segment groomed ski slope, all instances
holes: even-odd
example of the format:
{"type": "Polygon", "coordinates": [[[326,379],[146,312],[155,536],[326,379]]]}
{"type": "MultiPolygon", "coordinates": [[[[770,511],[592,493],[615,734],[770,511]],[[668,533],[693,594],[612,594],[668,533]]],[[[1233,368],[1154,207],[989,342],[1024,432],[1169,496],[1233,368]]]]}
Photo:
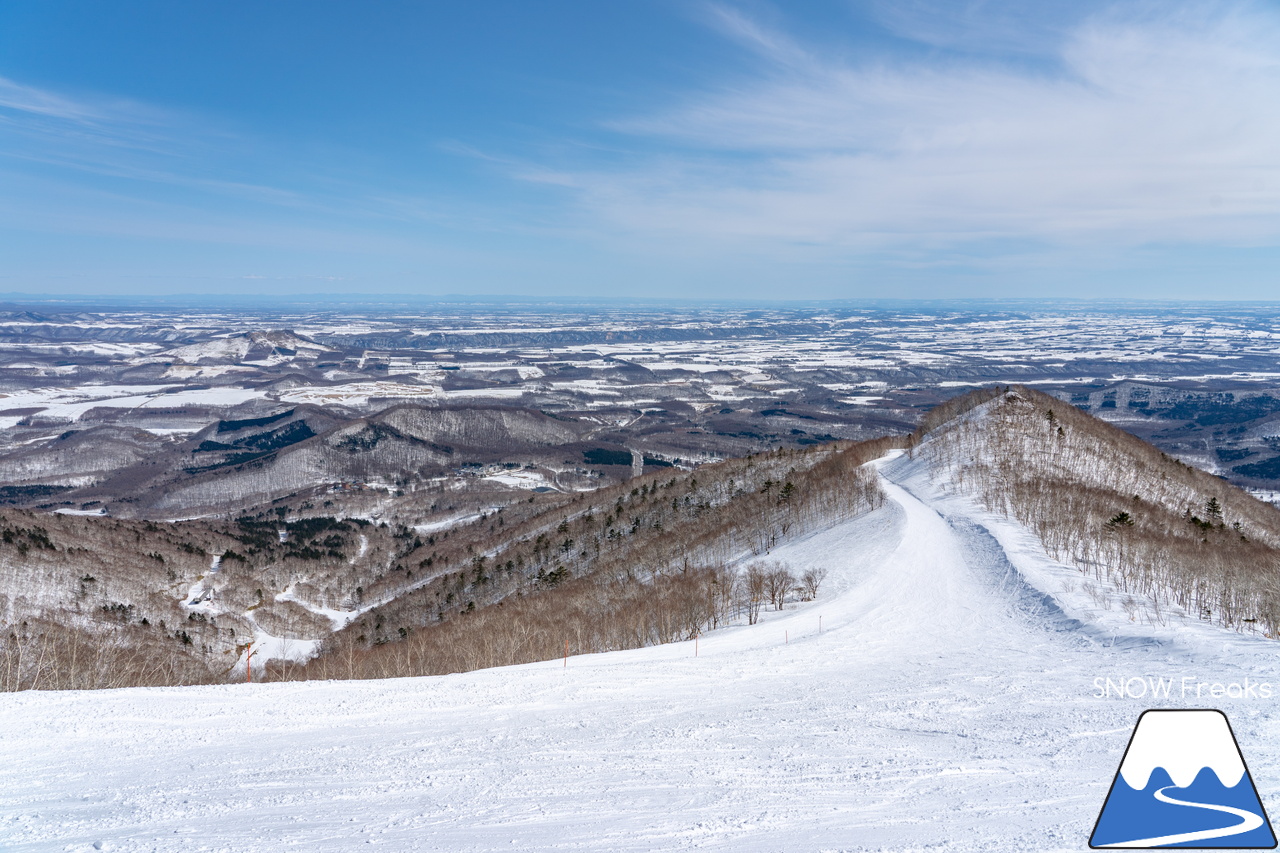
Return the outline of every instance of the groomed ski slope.
{"type": "Polygon", "coordinates": [[[761,625],[720,630],[693,642],[443,677],[396,680],[0,695],[0,850],[277,851],[424,850],[1083,851],[1138,714],[1147,707],[1220,707],[1229,715],[1264,804],[1280,813],[1280,716],[1276,699],[1095,699],[1096,677],[1191,676],[1206,682],[1271,682],[1280,697],[1279,644],[1194,624],[1148,628],[1111,611],[1091,613],[1066,589],[1049,589],[1074,571],[1049,562],[1025,532],[934,489],[920,463],[901,458],[881,464],[890,500],[883,509],[774,551],[796,569],[818,564],[831,570],[818,602],[766,615],[761,625]]]}

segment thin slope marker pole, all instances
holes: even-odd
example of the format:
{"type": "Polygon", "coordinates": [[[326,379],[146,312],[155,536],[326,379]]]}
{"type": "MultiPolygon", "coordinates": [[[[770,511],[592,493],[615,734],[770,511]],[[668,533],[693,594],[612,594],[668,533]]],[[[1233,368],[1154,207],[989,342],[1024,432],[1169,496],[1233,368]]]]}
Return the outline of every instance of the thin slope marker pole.
{"type": "Polygon", "coordinates": [[[789,644],[789,631],[785,631],[784,634],[784,644],[789,644]]]}
{"type": "Polygon", "coordinates": [[[251,669],[252,643],[250,643],[248,647],[246,658],[246,683],[252,683],[251,674],[251,669]]]}
{"type": "Polygon", "coordinates": [[[819,619],[819,632],[821,635],[822,631],[822,617],[820,614],[819,619]]]}
{"type": "Polygon", "coordinates": [[[566,637],[564,645],[564,668],[567,668],[567,662],[569,651],[569,642],[566,637]]]}

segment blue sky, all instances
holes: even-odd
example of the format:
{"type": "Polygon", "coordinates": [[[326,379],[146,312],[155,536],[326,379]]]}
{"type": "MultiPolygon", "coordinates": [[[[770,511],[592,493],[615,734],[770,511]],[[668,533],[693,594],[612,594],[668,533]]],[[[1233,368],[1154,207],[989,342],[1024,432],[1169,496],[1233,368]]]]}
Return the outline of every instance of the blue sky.
{"type": "Polygon", "coordinates": [[[1038,296],[1269,299],[1280,295],[1280,9],[1275,3],[895,1],[729,2],[686,0],[477,0],[473,2],[75,2],[16,0],[0,6],[0,291],[42,294],[481,294],[735,298],[821,298],[1038,296]]]}

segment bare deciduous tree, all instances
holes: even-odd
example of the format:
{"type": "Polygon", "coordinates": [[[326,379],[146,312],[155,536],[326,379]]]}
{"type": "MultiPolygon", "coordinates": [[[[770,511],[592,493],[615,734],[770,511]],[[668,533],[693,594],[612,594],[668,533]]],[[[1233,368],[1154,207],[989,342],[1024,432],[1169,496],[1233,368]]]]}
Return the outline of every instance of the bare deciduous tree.
{"type": "Polygon", "coordinates": [[[768,569],[760,563],[752,563],[747,568],[743,576],[741,585],[742,607],[747,616],[749,625],[755,625],[758,621],[760,612],[765,602],[768,598],[768,569]]]}
{"type": "Polygon", "coordinates": [[[782,610],[785,604],[786,595],[795,587],[796,579],[785,563],[775,562],[767,564],[765,582],[767,595],[775,610],[782,610]]]}
{"type": "Polygon", "coordinates": [[[829,573],[827,568],[811,567],[802,574],[800,581],[800,592],[804,601],[812,601],[816,599],[821,585],[829,573]]]}

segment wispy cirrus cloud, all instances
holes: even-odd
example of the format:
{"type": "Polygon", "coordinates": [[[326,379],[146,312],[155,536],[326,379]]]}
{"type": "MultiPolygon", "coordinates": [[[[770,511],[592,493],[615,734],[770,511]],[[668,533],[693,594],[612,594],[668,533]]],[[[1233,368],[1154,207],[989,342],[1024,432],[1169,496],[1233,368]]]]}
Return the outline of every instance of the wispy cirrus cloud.
{"type": "Polygon", "coordinates": [[[263,140],[236,133],[209,118],[124,99],[64,94],[0,77],[0,173],[11,192],[0,201],[0,220],[9,226],[49,232],[118,238],[286,248],[346,247],[355,251],[383,252],[403,248],[394,238],[359,232],[351,223],[363,216],[396,217],[402,215],[362,188],[332,189],[341,181],[331,180],[329,194],[319,191],[304,169],[301,189],[256,178],[287,157],[263,140]]]}
{"type": "Polygon", "coordinates": [[[1084,19],[1109,7],[1105,0],[1040,0],[1032,4],[1021,0],[868,0],[871,11],[883,26],[903,38],[929,47],[965,53],[1037,59],[1052,58],[1072,30],[1084,19]]]}
{"type": "MultiPolygon", "coordinates": [[[[1270,5],[1189,3],[1102,8],[1036,38],[1048,53],[1035,63],[1007,61],[991,52],[925,51],[867,59],[823,56],[727,7],[713,7],[716,26],[760,57],[758,72],[694,92],[664,112],[616,120],[609,126],[646,152],[609,169],[557,169],[554,180],[573,188],[591,217],[627,235],[753,247],[803,246],[841,253],[883,250],[923,253],[983,243],[1030,241],[1055,246],[1130,246],[1169,243],[1268,245],[1280,243],[1280,45],[1280,10],[1270,5]]],[[[957,44],[967,38],[963,27],[952,31],[957,44]]]]}
{"type": "Polygon", "coordinates": [[[758,54],[774,65],[801,71],[821,72],[821,61],[800,43],[782,31],[768,26],[735,7],[719,3],[711,3],[705,7],[707,23],[725,37],[758,54]]]}
{"type": "Polygon", "coordinates": [[[398,184],[365,182],[338,157],[296,156],[291,141],[271,140],[256,131],[238,132],[209,117],[123,99],[60,93],[0,77],[0,174],[12,192],[0,200],[0,220],[44,231],[261,246],[347,247],[355,251],[416,250],[417,244],[401,235],[378,234],[390,226],[501,230],[500,215],[477,206],[405,192],[398,184]]]}
{"type": "Polygon", "coordinates": [[[0,77],[0,156],[28,176],[39,166],[55,172],[70,170],[104,178],[203,192],[271,204],[298,204],[298,195],[283,188],[226,177],[218,152],[244,144],[233,135],[205,120],[128,100],[71,96],[0,77]]]}
{"type": "Polygon", "coordinates": [[[111,167],[129,156],[140,157],[173,156],[178,154],[183,144],[179,134],[184,118],[154,107],[126,100],[72,96],[0,77],[0,153],[7,157],[55,162],[91,169],[96,165],[111,167]]]}
{"type": "Polygon", "coordinates": [[[9,111],[36,115],[81,123],[100,121],[105,117],[102,112],[85,104],[36,87],[28,86],[0,76],[0,108],[9,111]]]}

